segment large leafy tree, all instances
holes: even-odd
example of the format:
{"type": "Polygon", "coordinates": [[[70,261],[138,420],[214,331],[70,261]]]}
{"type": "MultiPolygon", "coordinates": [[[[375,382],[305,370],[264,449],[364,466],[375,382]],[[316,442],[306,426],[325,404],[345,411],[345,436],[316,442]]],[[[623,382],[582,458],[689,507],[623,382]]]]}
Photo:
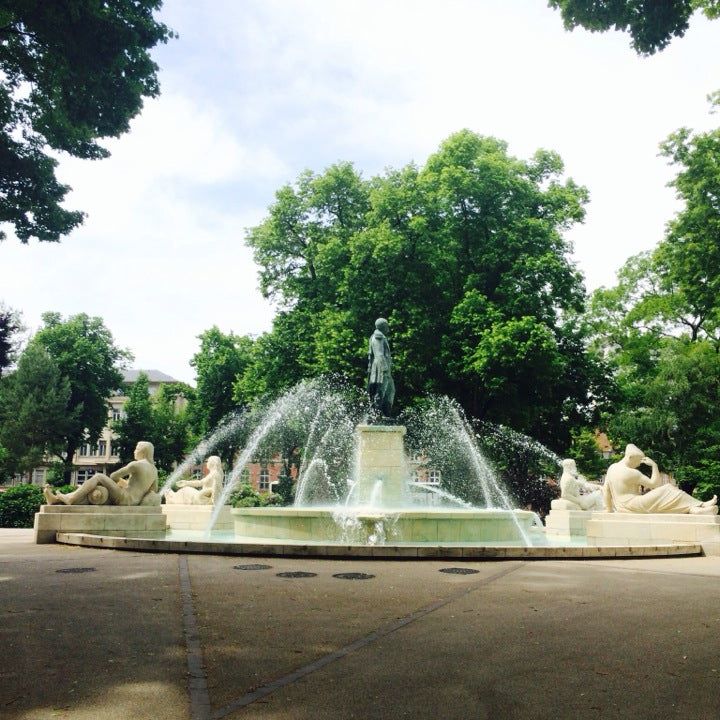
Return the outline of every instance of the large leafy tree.
{"type": "Polygon", "coordinates": [[[43,318],[44,324],[29,344],[44,347],[56,363],[61,373],[69,382],[70,396],[68,407],[70,420],[65,429],[62,450],[59,454],[66,466],[66,474],[69,474],[73,456],[79,445],[84,441],[95,442],[107,422],[108,406],[107,398],[114,392],[121,388],[123,381],[121,370],[131,357],[129,351],[117,348],[111,333],[100,318],[79,314],[64,320],[59,313],[44,313],[43,318]]]}
{"type": "Polygon", "coordinates": [[[422,168],[411,165],[365,181],[347,162],[332,167],[321,174],[303,173],[296,184],[281,188],[266,220],[247,234],[261,270],[261,288],[282,307],[271,333],[256,340],[252,361],[236,389],[248,392],[255,387],[276,391],[304,377],[336,372],[358,381],[365,375],[368,337],[379,315],[390,320],[399,405],[429,390],[454,394],[475,417],[506,422],[561,446],[568,442],[568,427],[592,410],[591,389],[599,372],[584,346],[584,330],[579,318],[585,298],[580,276],[572,264],[563,231],[584,218],[585,189],[562,177],[563,165],[557,154],[539,150],[529,162],[510,156],[504,142],[464,130],[450,137],[422,168]]]}
{"type": "MultiPolygon", "coordinates": [[[[233,413],[238,411],[243,403],[234,397],[234,385],[247,369],[252,355],[253,341],[250,337],[223,333],[218,327],[214,326],[200,334],[200,349],[189,362],[196,372],[196,389],[188,407],[188,418],[191,427],[197,438],[207,435],[219,427],[224,420],[233,413]]],[[[227,462],[232,458],[235,448],[234,439],[229,436],[228,441],[217,447],[217,451],[227,462]]]]}
{"type": "Polygon", "coordinates": [[[685,206],[668,225],[667,235],[653,251],[630,258],[619,273],[617,286],[596,291],[590,305],[595,347],[613,365],[618,393],[615,411],[607,419],[608,430],[620,445],[631,440],[650,451],[691,490],[694,486],[703,497],[720,491],[717,456],[720,445],[720,427],[717,416],[720,363],[720,208],[720,130],[694,134],[685,128],[672,135],[662,146],[663,153],[680,168],[673,184],[685,206]]]}
{"type": "Polygon", "coordinates": [[[676,37],[682,37],[688,29],[690,18],[695,11],[701,11],[709,18],[717,18],[720,14],[720,2],[716,0],[549,0],[549,6],[560,10],[565,26],[569,30],[581,26],[593,32],[613,29],[630,33],[632,46],[639,54],[650,55],[665,48],[676,37]]]}
{"type": "Polygon", "coordinates": [[[18,347],[20,335],[24,329],[19,312],[0,303],[0,375],[2,375],[3,371],[11,365],[15,358],[18,347]]]}
{"type": "Polygon", "coordinates": [[[181,398],[192,397],[192,389],[182,383],[175,383],[161,386],[153,398],[150,394],[147,374],[141,372],[128,389],[128,400],[123,409],[124,418],[112,424],[121,465],[133,460],[135,447],[140,440],[153,442],[155,463],[159,469],[167,472],[171,470],[175,463],[181,460],[187,448],[188,438],[188,430],[186,413],[181,398]]]}
{"type": "Polygon", "coordinates": [[[110,154],[97,140],[117,136],[129,130],[129,122],[142,108],[143,98],[158,96],[157,66],[148,52],[160,42],[165,42],[174,34],[163,24],[156,21],[153,14],[161,6],[161,0],[62,0],[58,2],[28,2],[24,0],[1,0],[0,15],[0,223],[10,223],[23,243],[34,237],[44,241],[56,241],[82,222],[83,214],[60,206],[69,188],[58,181],[54,173],[58,162],[48,149],[63,151],[79,158],[102,158],[110,154]]]}
{"type": "Polygon", "coordinates": [[[69,409],[71,389],[68,379],[61,374],[57,364],[44,347],[38,344],[31,344],[20,357],[17,369],[0,383],[0,443],[7,451],[5,462],[15,472],[29,472],[47,456],[62,452],[67,430],[73,421],[73,411],[69,409]]]}

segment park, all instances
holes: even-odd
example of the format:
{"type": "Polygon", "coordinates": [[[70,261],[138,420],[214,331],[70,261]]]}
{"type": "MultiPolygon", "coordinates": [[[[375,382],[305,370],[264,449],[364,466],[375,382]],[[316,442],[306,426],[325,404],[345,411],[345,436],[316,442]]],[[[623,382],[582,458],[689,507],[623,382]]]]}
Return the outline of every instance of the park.
{"type": "Polygon", "coordinates": [[[94,3],[83,1],[34,7],[12,2],[0,11],[0,82],[4,124],[0,163],[0,625],[6,658],[0,685],[0,716],[20,720],[52,718],[524,718],[715,718],[719,716],[716,587],[720,576],[720,244],[718,90],[711,84],[720,10],[714,0],[662,4],[573,0],[471,3],[259,2],[188,3],[181,0],[94,3]]]}

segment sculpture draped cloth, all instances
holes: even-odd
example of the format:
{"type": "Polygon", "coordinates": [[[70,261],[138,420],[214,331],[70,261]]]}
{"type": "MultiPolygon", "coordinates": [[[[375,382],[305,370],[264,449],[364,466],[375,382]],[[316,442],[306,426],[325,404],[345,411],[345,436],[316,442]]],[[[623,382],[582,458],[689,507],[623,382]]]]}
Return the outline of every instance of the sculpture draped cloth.
{"type": "Polygon", "coordinates": [[[628,494],[619,494],[610,483],[609,489],[616,512],[646,513],[688,513],[690,509],[702,503],[672,484],[666,484],[651,490],[644,495],[628,494]]]}

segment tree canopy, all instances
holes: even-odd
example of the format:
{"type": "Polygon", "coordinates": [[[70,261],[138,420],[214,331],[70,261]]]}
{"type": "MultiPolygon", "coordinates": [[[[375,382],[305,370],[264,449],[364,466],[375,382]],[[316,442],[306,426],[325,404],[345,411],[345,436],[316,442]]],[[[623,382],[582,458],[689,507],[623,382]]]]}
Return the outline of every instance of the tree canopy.
{"type": "Polygon", "coordinates": [[[111,333],[100,318],[79,314],[64,320],[59,313],[45,313],[43,317],[44,325],[33,338],[30,344],[43,346],[56,363],[62,375],[69,381],[70,395],[68,406],[69,422],[64,433],[63,451],[59,453],[69,470],[74,453],[82,441],[95,441],[108,420],[108,397],[121,388],[123,381],[121,369],[131,357],[129,352],[117,347],[111,333]]]}
{"type": "Polygon", "coordinates": [[[5,474],[29,472],[43,461],[46,455],[55,455],[62,452],[66,434],[73,421],[75,413],[69,407],[71,390],[69,381],[61,373],[57,364],[44,347],[38,344],[31,344],[20,357],[17,369],[0,383],[0,443],[7,451],[5,474]]]}
{"type": "Polygon", "coordinates": [[[563,163],[556,153],[540,150],[528,162],[509,156],[505,142],[464,130],[449,137],[421,168],[411,164],[365,181],[348,162],[334,165],[321,174],[304,172],[295,184],[279,189],[266,221],[249,231],[247,240],[261,269],[261,289],[280,306],[272,332],[257,339],[240,387],[281,389],[303,378],[336,372],[360,383],[365,375],[367,340],[379,315],[389,319],[400,405],[428,391],[452,394],[476,417],[501,421],[557,444],[571,423],[588,418],[599,369],[585,350],[580,316],[585,303],[581,277],[569,258],[569,246],[562,232],[583,219],[587,190],[563,176],[563,163]]]}
{"type": "MultiPolygon", "coordinates": [[[[83,212],[64,209],[61,204],[70,187],[60,183],[55,176],[57,161],[48,148],[82,158],[98,159],[110,154],[97,140],[117,136],[129,130],[129,121],[141,111],[143,99],[159,95],[157,68],[148,51],[174,34],[152,14],[159,9],[162,0],[64,0],[60,2],[26,2],[22,0],[1,0],[0,5],[0,197],[0,223],[10,223],[22,243],[34,237],[42,241],[56,241],[82,222],[83,212]]],[[[0,229],[0,240],[6,236],[0,229]]]]}
{"type": "Polygon", "coordinates": [[[658,461],[690,489],[694,488],[704,498],[720,491],[718,455],[720,436],[717,408],[720,403],[720,231],[720,129],[696,134],[682,128],[661,145],[662,153],[680,169],[672,184],[685,206],[668,225],[666,236],[654,250],[630,258],[618,274],[618,283],[613,288],[602,288],[594,293],[588,308],[594,346],[613,367],[617,393],[613,410],[606,418],[607,429],[618,444],[633,442],[652,451],[658,461]]]}
{"type": "Polygon", "coordinates": [[[549,0],[549,6],[560,10],[565,26],[569,30],[581,26],[593,32],[613,29],[629,33],[632,39],[631,44],[638,54],[650,55],[665,48],[676,37],[682,37],[688,28],[690,19],[693,13],[699,10],[710,19],[720,17],[720,2],[716,0],[549,0]]]}
{"type": "Polygon", "coordinates": [[[3,371],[11,365],[15,358],[19,343],[20,334],[24,329],[19,312],[0,303],[0,375],[2,375],[3,371]]]}

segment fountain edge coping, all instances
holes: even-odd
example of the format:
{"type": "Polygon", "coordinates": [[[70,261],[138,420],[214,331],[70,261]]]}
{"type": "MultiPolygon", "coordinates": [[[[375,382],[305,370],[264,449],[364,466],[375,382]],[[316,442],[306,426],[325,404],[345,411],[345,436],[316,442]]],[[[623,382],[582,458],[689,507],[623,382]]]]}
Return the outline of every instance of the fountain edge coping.
{"type": "Polygon", "coordinates": [[[229,543],[208,541],[174,540],[95,535],[83,533],[57,532],[56,541],[63,544],[109,549],[156,552],[268,557],[306,557],[334,559],[370,559],[387,560],[391,559],[424,560],[506,560],[513,559],[536,560],[567,560],[654,558],[702,555],[704,550],[700,543],[628,546],[553,547],[405,545],[351,545],[325,544],[253,543],[249,542],[229,543]]]}

